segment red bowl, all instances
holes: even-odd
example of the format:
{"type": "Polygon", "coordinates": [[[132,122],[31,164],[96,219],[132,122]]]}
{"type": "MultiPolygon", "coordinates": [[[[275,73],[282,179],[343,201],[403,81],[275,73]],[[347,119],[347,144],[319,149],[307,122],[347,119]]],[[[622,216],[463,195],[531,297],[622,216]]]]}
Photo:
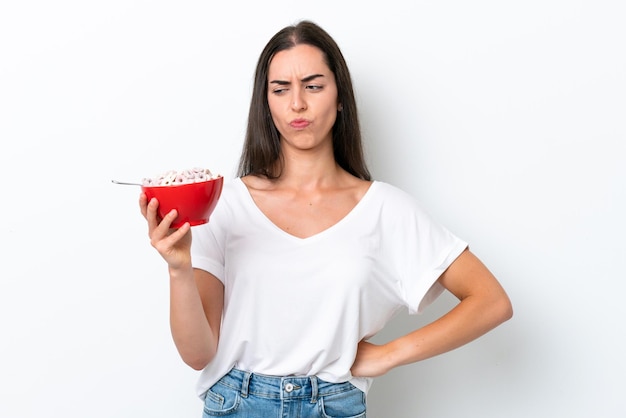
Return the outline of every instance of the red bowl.
{"type": "Polygon", "coordinates": [[[223,183],[223,177],[221,176],[210,180],[194,183],[177,185],[159,186],[142,186],[142,190],[150,201],[153,197],[157,199],[159,203],[158,212],[159,216],[163,217],[173,209],[177,209],[178,215],[170,227],[174,228],[178,228],[188,221],[191,226],[200,225],[208,222],[209,218],[215,207],[221,194],[223,183]]]}

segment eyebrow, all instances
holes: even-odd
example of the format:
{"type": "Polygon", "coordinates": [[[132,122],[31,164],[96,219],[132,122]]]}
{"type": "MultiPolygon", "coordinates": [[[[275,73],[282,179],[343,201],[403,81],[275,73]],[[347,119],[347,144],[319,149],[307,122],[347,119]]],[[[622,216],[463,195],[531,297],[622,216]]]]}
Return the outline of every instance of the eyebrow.
{"type": "MultiPolygon", "coordinates": [[[[308,76],[301,79],[301,82],[304,83],[308,82],[320,77],[324,77],[324,75],[322,74],[314,74],[308,76]]],[[[282,80],[273,80],[269,82],[270,84],[287,85],[291,84],[291,82],[282,80]]]]}

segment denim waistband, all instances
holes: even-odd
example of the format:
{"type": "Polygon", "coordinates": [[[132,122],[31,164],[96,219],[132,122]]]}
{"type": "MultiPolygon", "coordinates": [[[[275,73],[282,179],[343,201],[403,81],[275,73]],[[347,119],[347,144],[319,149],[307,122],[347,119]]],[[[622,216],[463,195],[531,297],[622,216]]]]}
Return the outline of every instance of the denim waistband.
{"type": "Polygon", "coordinates": [[[233,368],[230,372],[221,378],[218,382],[219,383],[240,391],[242,397],[246,397],[250,394],[255,396],[279,399],[310,399],[314,404],[320,397],[352,390],[355,388],[350,382],[334,383],[324,381],[315,376],[287,376],[283,377],[266,375],[253,373],[233,368]]]}

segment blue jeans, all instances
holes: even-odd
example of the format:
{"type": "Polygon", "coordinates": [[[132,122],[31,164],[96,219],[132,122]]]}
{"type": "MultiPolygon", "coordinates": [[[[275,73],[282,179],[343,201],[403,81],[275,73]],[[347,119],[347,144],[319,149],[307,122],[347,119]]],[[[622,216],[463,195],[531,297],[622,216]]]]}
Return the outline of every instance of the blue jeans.
{"type": "Polygon", "coordinates": [[[232,370],[207,391],[205,398],[203,418],[219,416],[236,418],[366,418],[366,398],[364,393],[349,382],[339,383],[326,382],[314,376],[304,377],[278,377],[255,374],[236,369],[232,370]]]}

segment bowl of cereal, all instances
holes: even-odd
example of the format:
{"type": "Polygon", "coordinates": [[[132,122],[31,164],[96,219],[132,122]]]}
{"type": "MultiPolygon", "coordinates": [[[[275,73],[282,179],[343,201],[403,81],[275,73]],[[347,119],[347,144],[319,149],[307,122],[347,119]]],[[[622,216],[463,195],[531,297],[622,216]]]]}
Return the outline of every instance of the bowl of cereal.
{"type": "Polygon", "coordinates": [[[186,221],[192,226],[208,223],[209,218],[216,206],[223,187],[223,177],[219,175],[214,175],[208,169],[196,168],[178,171],[172,170],[151,178],[143,178],[141,186],[142,190],[150,201],[154,197],[159,201],[158,214],[162,218],[173,209],[177,209],[178,215],[171,225],[172,228],[180,228],[186,221]]]}

